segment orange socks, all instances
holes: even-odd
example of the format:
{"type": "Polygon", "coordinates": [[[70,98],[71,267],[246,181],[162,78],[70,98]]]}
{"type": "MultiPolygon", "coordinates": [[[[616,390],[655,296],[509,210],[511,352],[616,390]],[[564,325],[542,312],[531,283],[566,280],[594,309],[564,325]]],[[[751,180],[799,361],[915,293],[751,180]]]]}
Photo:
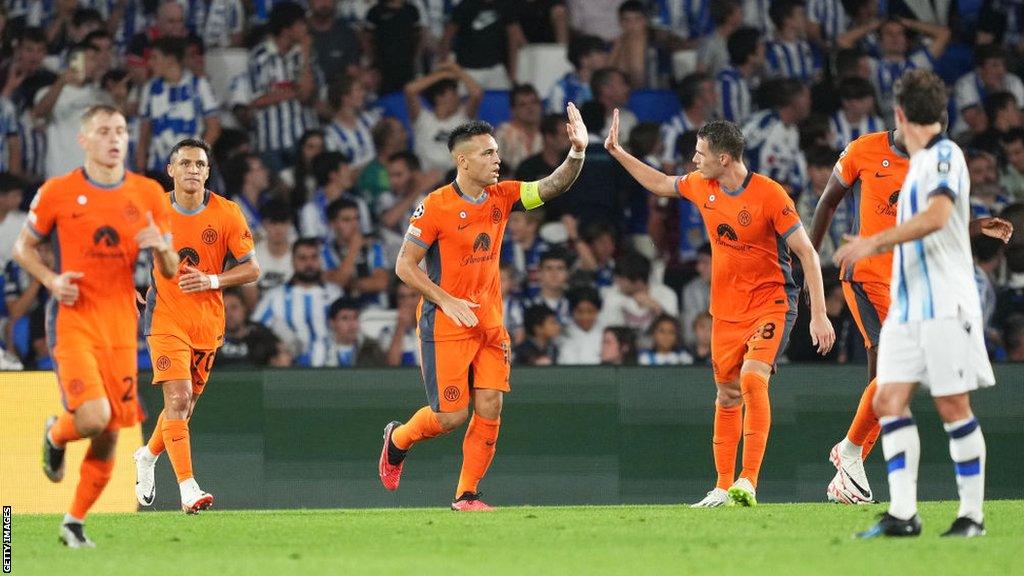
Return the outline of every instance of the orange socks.
{"type": "Polygon", "coordinates": [[[193,477],[190,447],[190,441],[188,424],[187,420],[164,420],[162,428],[162,435],[167,452],[178,481],[180,483],[193,477]]]}
{"type": "Polygon", "coordinates": [[[164,411],[161,411],[148,443],[149,452],[154,456],[158,456],[165,451],[165,443],[163,437],[163,428],[165,421],[165,415],[164,411]]]}
{"type": "Polygon", "coordinates": [[[80,477],[69,514],[76,519],[84,520],[89,510],[101,494],[111,477],[115,462],[113,456],[108,460],[101,460],[96,458],[91,447],[87,452],[80,468],[80,477]]]}
{"type": "Polygon", "coordinates": [[[713,449],[716,469],[718,476],[716,487],[727,490],[732,484],[735,478],[736,455],[743,428],[742,413],[742,406],[726,407],[721,406],[716,403],[714,426],[713,449]]]}
{"type": "Polygon", "coordinates": [[[466,492],[476,493],[479,481],[486,473],[494,457],[496,450],[496,441],[498,437],[500,425],[500,419],[490,420],[481,417],[474,413],[470,421],[463,444],[463,464],[458,485],[455,496],[456,499],[466,492]]]}
{"type": "Polygon", "coordinates": [[[392,443],[399,449],[403,451],[408,450],[414,444],[422,440],[439,436],[445,432],[432,409],[427,405],[419,410],[404,424],[394,429],[391,438],[392,443]]]}
{"type": "Polygon", "coordinates": [[[743,467],[740,476],[745,477],[756,487],[760,468],[767,444],[771,422],[771,414],[767,380],[756,373],[749,372],[741,375],[741,389],[746,412],[743,421],[743,429],[744,437],[742,461],[743,467]]]}
{"type": "Polygon", "coordinates": [[[872,405],[877,387],[877,381],[873,379],[865,389],[860,400],[856,414],[847,434],[847,439],[854,445],[862,446],[862,458],[867,458],[877,440],[880,430],[878,419],[873,410],[872,405]]]}
{"type": "Polygon", "coordinates": [[[62,447],[71,442],[82,439],[82,437],[78,432],[74,420],[74,415],[69,412],[65,411],[59,415],[57,420],[54,425],[50,428],[50,438],[53,444],[58,447],[62,447]]]}

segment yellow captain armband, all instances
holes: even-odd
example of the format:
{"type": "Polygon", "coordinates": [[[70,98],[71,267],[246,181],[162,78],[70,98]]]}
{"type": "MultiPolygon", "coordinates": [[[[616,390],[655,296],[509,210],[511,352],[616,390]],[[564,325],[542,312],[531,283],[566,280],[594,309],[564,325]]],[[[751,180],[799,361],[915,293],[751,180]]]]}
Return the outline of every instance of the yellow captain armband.
{"type": "Polygon", "coordinates": [[[543,205],[544,203],[539,194],[539,184],[536,180],[532,182],[523,182],[520,189],[521,201],[524,207],[528,210],[534,209],[543,205]]]}

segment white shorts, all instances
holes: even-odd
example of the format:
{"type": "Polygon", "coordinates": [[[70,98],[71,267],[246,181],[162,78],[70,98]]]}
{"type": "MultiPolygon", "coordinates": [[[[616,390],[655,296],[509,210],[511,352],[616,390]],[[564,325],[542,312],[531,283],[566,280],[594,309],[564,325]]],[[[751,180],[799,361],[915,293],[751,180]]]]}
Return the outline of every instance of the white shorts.
{"type": "Polygon", "coordinates": [[[877,381],[878,385],[889,383],[919,383],[928,387],[933,398],[965,393],[996,384],[985,346],[981,319],[965,316],[958,318],[944,318],[916,322],[898,323],[890,316],[882,325],[878,354],[877,381]]]}

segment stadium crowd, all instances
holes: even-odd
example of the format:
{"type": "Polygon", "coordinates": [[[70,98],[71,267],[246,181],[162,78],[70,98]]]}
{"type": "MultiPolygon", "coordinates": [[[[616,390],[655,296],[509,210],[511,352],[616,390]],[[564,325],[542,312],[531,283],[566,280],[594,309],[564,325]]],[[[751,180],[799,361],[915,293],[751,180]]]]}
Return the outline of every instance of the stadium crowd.
{"type": "MultiPolygon", "coordinates": [[[[45,337],[44,290],[9,258],[38,184],[82,165],[76,138],[81,113],[94,103],[113,103],[127,112],[132,135],[129,167],[168,184],[167,152],[183,137],[202,137],[214,147],[210,189],[239,203],[257,240],[259,283],[225,291],[226,334],[217,365],[300,366],[417,366],[416,292],[398,281],[393,269],[409,218],[426,194],[453,177],[446,134],[470,118],[495,122],[504,178],[535,180],[553,171],[568,150],[564,106],[576,102],[591,134],[584,171],[570,192],[539,210],[512,214],[500,252],[506,322],[514,343],[514,363],[529,365],[616,364],[668,365],[709,363],[711,319],[708,310],[711,244],[697,210],[685,201],[654,198],[629,177],[602,147],[612,108],[620,108],[620,131],[631,152],[657,168],[681,174],[691,170],[697,129],[712,118],[739,123],[747,140],[747,166],[785,185],[807,226],[841,152],[855,137],[890,127],[892,83],[907,69],[932,68],[950,84],[949,132],[967,150],[974,217],[1001,215],[1024,231],[1024,84],[1018,75],[1024,51],[1024,4],[1018,1],[800,0],[307,0],[6,0],[0,15],[0,255],[4,300],[0,307],[4,369],[51,369],[45,337]],[[534,44],[561,45],[572,68],[545,91],[523,82],[519,53],[534,44]],[[211,79],[207,56],[248,50],[237,76],[211,79]]],[[[1024,242],[1019,234],[1008,245],[987,236],[974,240],[976,278],[984,309],[990,355],[996,361],[1024,361],[1024,242]]],[[[791,361],[859,362],[866,354],[834,269],[825,269],[826,297],[838,344],[823,360],[811,348],[804,307],[787,355],[791,361]]],[[[839,208],[821,251],[826,263],[855,218],[857,201],[852,195],[839,208]]],[[[149,261],[139,260],[136,278],[140,292],[149,288],[149,261]]],[[[149,365],[144,345],[139,367],[149,365]]]]}

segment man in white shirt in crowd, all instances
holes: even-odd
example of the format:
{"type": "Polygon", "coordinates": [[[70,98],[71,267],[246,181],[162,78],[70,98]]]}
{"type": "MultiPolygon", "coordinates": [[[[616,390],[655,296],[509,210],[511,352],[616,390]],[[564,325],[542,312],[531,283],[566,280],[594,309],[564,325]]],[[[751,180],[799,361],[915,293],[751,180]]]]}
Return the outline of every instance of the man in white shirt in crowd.
{"type": "Polygon", "coordinates": [[[572,317],[572,321],[565,327],[560,345],[558,365],[596,365],[601,363],[600,353],[604,326],[598,319],[603,304],[600,295],[596,289],[590,286],[584,286],[570,291],[568,297],[572,317]]]}
{"type": "Polygon", "coordinates": [[[453,129],[475,117],[484,93],[479,85],[455,63],[444,63],[437,66],[434,72],[410,82],[404,89],[407,111],[414,130],[414,149],[425,170],[440,170],[445,173],[453,167],[451,156],[447,149],[447,139],[453,129]],[[462,104],[458,91],[460,81],[469,93],[466,102],[462,104]],[[424,108],[419,98],[423,95],[431,108],[424,108]]]}
{"type": "Polygon", "coordinates": [[[637,253],[629,252],[616,259],[613,286],[604,289],[602,294],[603,304],[600,317],[601,323],[606,326],[625,326],[638,331],[645,331],[657,316],[664,313],[674,317],[678,316],[678,295],[662,283],[650,283],[651,265],[647,258],[637,253]]]}

